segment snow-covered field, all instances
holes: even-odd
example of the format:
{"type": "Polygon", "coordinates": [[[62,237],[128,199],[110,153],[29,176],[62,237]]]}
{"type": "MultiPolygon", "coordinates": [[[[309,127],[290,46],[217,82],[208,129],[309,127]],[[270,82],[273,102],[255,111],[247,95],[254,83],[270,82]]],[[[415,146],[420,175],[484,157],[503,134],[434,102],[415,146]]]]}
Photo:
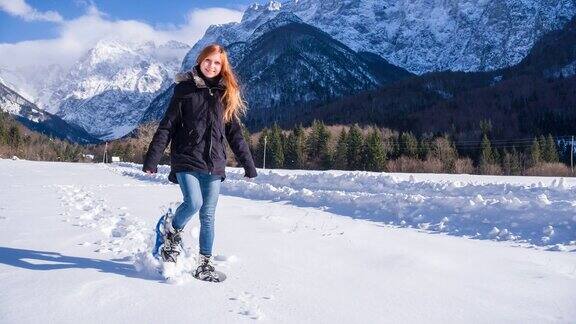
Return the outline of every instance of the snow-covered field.
{"type": "MultiPolygon", "coordinates": [[[[169,282],[151,270],[147,258],[153,227],[162,210],[181,201],[180,189],[166,181],[168,167],[161,167],[158,175],[145,176],[138,165],[126,163],[111,165],[60,163],[0,160],[0,323],[124,323],[128,322],[233,323],[257,320],[272,323],[574,323],[576,319],[576,179],[413,174],[381,174],[360,172],[261,171],[259,177],[249,182],[242,179],[242,170],[230,167],[217,210],[215,251],[218,268],[229,276],[225,282],[216,285],[191,279],[187,273],[178,273],[169,282]]],[[[196,216],[187,228],[184,239],[191,255],[197,251],[198,221],[196,216]]],[[[182,259],[181,269],[192,265],[193,257],[182,259]]]]}

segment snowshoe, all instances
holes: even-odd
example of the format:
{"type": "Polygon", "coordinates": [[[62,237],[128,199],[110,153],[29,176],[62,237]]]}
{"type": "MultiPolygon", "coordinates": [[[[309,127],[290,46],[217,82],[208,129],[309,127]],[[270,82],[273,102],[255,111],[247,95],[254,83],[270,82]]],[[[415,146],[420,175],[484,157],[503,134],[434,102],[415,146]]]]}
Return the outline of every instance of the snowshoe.
{"type": "Polygon", "coordinates": [[[161,259],[165,262],[176,262],[177,257],[181,254],[183,250],[181,237],[182,233],[182,229],[175,229],[172,225],[173,213],[171,208],[170,210],[160,218],[156,226],[156,242],[153,251],[153,256],[158,259],[161,259]]]}
{"type": "Polygon", "coordinates": [[[220,271],[216,271],[213,265],[211,256],[206,256],[199,253],[199,264],[193,276],[198,279],[203,281],[214,282],[221,282],[226,279],[226,275],[220,271]]]}

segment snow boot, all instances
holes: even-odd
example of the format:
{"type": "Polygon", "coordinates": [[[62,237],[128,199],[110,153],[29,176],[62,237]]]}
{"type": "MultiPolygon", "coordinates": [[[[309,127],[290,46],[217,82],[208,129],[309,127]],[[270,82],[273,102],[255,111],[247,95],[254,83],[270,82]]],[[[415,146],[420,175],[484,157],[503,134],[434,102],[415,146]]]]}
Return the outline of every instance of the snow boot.
{"type": "Polygon", "coordinates": [[[172,225],[172,220],[174,216],[171,208],[159,220],[156,226],[156,242],[153,251],[154,257],[161,258],[165,262],[176,262],[176,258],[183,252],[181,234],[182,236],[182,229],[175,229],[172,225]]]}
{"type": "Polygon", "coordinates": [[[164,262],[176,262],[177,257],[183,252],[181,234],[182,236],[182,229],[175,229],[171,226],[168,227],[170,228],[166,228],[166,234],[164,239],[164,243],[161,249],[161,256],[164,262]]]}
{"type": "Polygon", "coordinates": [[[198,263],[199,264],[194,274],[194,277],[200,280],[212,282],[219,282],[224,280],[226,278],[220,272],[216,271],[212,263],[212,257],[201,254],[199,254],[198,263]]]}

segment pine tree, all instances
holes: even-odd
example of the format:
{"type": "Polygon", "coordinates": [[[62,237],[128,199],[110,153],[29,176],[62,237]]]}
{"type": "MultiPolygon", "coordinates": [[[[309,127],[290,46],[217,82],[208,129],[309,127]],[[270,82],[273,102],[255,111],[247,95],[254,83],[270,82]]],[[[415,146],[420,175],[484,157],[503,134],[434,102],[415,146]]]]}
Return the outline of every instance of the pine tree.
{"type": "Polygon", "coordinates": [[[348,138],[347,133],[345,128],[342,128],[337,142],[333,162],[334,160],[334,168],[340,170],[346,170],[348,167],[347,151],[348,143],[347,144],[348,138]]]}
{"type": "Polygon", "coordinates": [[[317,169],[327,169],[331,167],[331,156],[329,149],[330,134],[326,128],[323,122],[319,122],[315,120],[312,125],[310,134],[307,141],[307,158],[310,163],[312,168],[317,169]]]}
{"type": "Polygon", "coordinates": [[[7,130],[5,118],[5,113],[1,111],[0,112],[0,145],[7,143],[7,130]]]}
{"type": "Polygon", "coordinates": [[[69,161],[67,162],[73,161],[74,157],[74,148],[72,145],[68,144],[66,144],[62,156],[62,160],[65,161],[69,161]]]}
{"type": "Polygon", "coordinates": [[[364,146],[365,166],[366,170],[379,172],[383,171],[385,167],[386,157],[386,153],[383,145],[382,138],[380,132],[377,128],[373,128],[372,132],[367,136],[366,142],[364,146]]]}
{"type": "Polygon", "coordinates": [[[364,141],[360,129],[356,123],[350,129],[348,134],[347,149],[347,162],[349,170],[363,170],[362,152],[363,144],[364,141]]]}
{"type": "Polygon", "coordinates": [[[559,156],[556,143],[553,138],[551,134],[549,134],[546,140],[546,144],[544,148],[543,149],[542,156],[543,154],[543,160],[550,163],[554,163],[559,162],[559,156]]]}
{"type": "Polygon", "coordinates": [[[538,141],[540,150],[541,158],[541,162],[548,162],[546,159],[547,144],[546,137],[543,135],[542,135],[538,137],[538,141]]]}
{"type": "Polygon", "coordinates": [[[306,145],[306,152],[307,158],[310,162],[311,161],[317,157],[318,153],[318,135],[315,131],[317,128],[318,121],[314,120],[310,128],[311,130],[307,138],[306,145]]]}
{"type": "Polygon", "coordinates": [[[418,154],[421,159],[425,159],[426,158],[431,154],[432,148],[432,139],[429,134],[428,136],[424,135],[420,141],[418,148],[418,154]]]}
{"type": "Polygon", "coordinates": [[[531,166],[535,166],[539,165],[542,161],[542,157],[541,148],[540,144],[537,138],[534,138],[532,145],[530,149],[530,164],[531,166]]]}
{"type": "MultiPolygon", "coordinates": [[[[284,156],[283,139],[283,135],[281,130],[277,124],[275,123],[272,128],[268,143],[269,147],[267,154],[267,156],[269,152],[270,157],[269,168],[282,168],[284,164],[284,156]]],[[[268,167],[268,160],[267,165],[268,167]]]]}
{"type": "Polygon", "coordinates": [[[479,126],[482,132],[482,134],[487,136],[492,130],[493,127],[492,124],[491,120],[487,119],[489,120],[482,120],[479,122],[479,126]]]}
{"type": "Polygon", "coordinates": [[[19,148],[22,142],[22,137],[19,129],[16,125],[12,125],[9,130],[8,133],[7,143],[12,147],[15,148],[19,148]]]}
{"type": "Polygon", "coordinates": [[[484,134],[482,139],[481,146],[480,159],[479,163],[481,168],[484,168],[489,165],[495,163],[494,154],[491,147],[491,144],[486,134],[484,134]]]}
{"type": "MultiPolygon", "coordinates": [[[[132,144],[127,142],[123,149],[122,154],[122,159],[123,161],[127,161],[134,162],[134,148],[132,144]]],[[[75,155],[74,159],[78,159],[79,152],[76,147],[75,155]]]]}
{"type": "Polygon", "coordinates": [[[314,160],[317,155],[317,136],[314,132],[315,127],[316,129],[317,120],[313,120],[311,127],[310,125],[310,130],[306,138],[305,147],[305,151],[306,159],[308,162],[307,168],[314,169],[314,160]]]}
{"type": "Polygon", "coordinates": [[[291,132],[286,139],[284,155],[285,159],[284,164],[285,168],[290,169],[298,169],[299,160],[298,156],[297,143],[297,138],[293,132],[291,132]]]}
{"type": "Polygon", "coordinates": [[[318,139],[320,162],[320,167],[324,170],[331,169],[333,164],[333,159],[329,144],[330,144],[331,135],[323,123],[321,123],[318,130],[318,139]]]}
{"type": "Polygon", "coordinates": [[[406,133],[402,133],[400,140],[400,154],[410,158],[417,158],[418,156],[418,141],[416,137],[410,132],[406,133]]]}
{"type": "Polygon", "coordinates": [[[298,168],[302,169],[305,168],[306,164],[306,134],[301,124],[294,128],[293,132],[297,139],[297,151],[299,159],[299,163],[298,168]]]}
{"type": "Polygon", "coordinates": [[[493,148],[492,150],[493,154],[493,163],[496,164],[501,164],[502,159],[502,155],[498,149],[497,148],[493,148]]]}
{"type": "Polygon", "coordinates": [[[291,169],[301,169],[305,167],[305,136],[304,131],[301,126],[299,126],[294,128],[287,138],[285,146],[285,159],[284,164],[286,168],[291,169]]]}
{"type": "Polygon", "coordinates": [[[383,143],[385,151],[387,158],[393,158],[395,159],[401,156],[401,149],[402,143],[400,143],[400,139],[399,136],[391,136],[383,140],[383,143]]]}
{"type": "Polygon", "coordinates": [[[521,158],[519,153],[516,149],[514,145],[512,148],[511,154],[510,171],[511,176],[512,175],[520,175],[522,171],[522,167],[521,158]]]}
{"type": "Polygon", "coordinates": [[[263,167],[264,157],[265,154],[266,156],[266,167],[269,167],[270,163],[269,150],[269,132],[268,128],[264,128],[261,132],[258,142],[257,148],[256,150],[256,154],[254,158],[256,166],[259,167],[263,167]],[[266,152],[264,152],[264,149],[266,145],[266,152]],[[266,144],[265,146],[265,142],[266,140],[266,144]]]}
{"type": "Polygon", "coordinates": [[[519,156],[514,146],[511,152],[507,151],[509,150],[504,149],[502,155],[502,168],[505,175],[519,175],[521,170],[519,156]]]}

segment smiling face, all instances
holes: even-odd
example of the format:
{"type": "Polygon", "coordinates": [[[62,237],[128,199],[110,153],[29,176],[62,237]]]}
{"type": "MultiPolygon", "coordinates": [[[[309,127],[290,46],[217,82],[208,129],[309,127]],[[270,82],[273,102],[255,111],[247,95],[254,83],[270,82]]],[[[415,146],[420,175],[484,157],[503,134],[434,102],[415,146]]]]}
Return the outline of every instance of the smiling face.
{"type": "Polygon", "coordinates": [[[219,75],[222,68],[222,59],[220,53],[217,52],[207,56],[200,64],[200,68],[202,72],[206,77],[211,78],[215,77],[219,75]]]}

